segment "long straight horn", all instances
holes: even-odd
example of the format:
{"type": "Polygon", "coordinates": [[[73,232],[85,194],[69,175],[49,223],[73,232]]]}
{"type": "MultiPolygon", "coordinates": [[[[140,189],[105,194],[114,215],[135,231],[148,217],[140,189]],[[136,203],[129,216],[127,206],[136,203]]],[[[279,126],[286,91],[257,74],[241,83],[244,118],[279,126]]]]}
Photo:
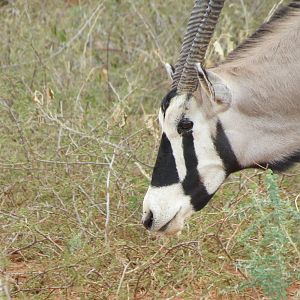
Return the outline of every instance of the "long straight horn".
{"type": "Polygon", "coordinates": [[[200,25],[203,20],[206,11],[208,6],[208,0],[195,0],[195,3],[191,13],[190,19],[189,19],[186,32],[183,40],[182,47],[180,51],[179,57],[175,66],[175,72],[173,77],[172,88],[176,88],[180,79],[187,58],[194,40],[198,31],[200,25]]]}
{"type": "Polygon", "coordinates": [[[197,88],[198,83],[197,72],[195,66],[196,62],[197,63],[203,64],[206,52],[207,49],[212,36],[220,14],[224,4],[225,0],[209,0],[207,8],[204,16],[200,24],[196,35],[189,52],[179,81],[177,87],[179,93],[188,93],[194,92],[197,88]]]}

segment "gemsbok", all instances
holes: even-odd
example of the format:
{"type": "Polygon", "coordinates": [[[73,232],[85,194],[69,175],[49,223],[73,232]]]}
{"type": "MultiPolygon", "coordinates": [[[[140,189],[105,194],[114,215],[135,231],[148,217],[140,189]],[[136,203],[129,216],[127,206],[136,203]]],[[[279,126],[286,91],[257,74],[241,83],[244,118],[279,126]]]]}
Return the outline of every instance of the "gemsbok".
{"type": "Polygon", "coordinates": [[[165,66],[173,82],[170,91],[162,100],[159,115],[159,120],[162,131],[161,140],[150,186],[144,198],[142,222],[148,230],[170,234],[174,234],[182,230],[185,219],[194,212],[203,208],[213,196],[229,174],[250,167],[267,168],[281,170],[300,160],[300,0],[294,1],[287,6],[280,9],[268,22],[264,24],[249,38],[230,54],[224,62],[214,68],[204,69],[205,54],[225,0],[196,0],[190,17],[177,63],[174,68],[170,65],[165,66]]]}

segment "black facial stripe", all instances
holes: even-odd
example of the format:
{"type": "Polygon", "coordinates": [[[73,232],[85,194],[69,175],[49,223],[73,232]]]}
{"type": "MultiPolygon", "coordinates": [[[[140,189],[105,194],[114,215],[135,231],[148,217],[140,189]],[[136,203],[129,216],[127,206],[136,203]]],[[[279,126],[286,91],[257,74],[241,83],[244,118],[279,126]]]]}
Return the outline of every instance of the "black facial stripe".
{"type": "Polygon", "coordinates": [[[157,158],[153,172],[152,177],[151,185],[157,187],[167,186],[179,182],[179,178],[172,149],[170,142],[165,133],[163,133],[162,136],[160,145],[157,158]]]}
{"type": "Polygon", "coordinates": [[[223,162],[225,169],[226,174],[227,176],[232,173],[241,170],[242,168],[239,163],[232,149],[228,139],[225,133],[222,125],[220,121],[218,121],[217,126],[217,132],[215,140],[214,138],[214,143],[216,150],[218,153],[223,162]]]}
{"type": "Polygon", "coordinates": [[[186,176],[182,183],[185,194],[191,196],[191,201],[195,211],[202,209],[206,205],[213,195],[208,194],[205,187],[202,182],[197,169],[198,161],[195,150],[194,145],[194,139],[192,134],[183,135],[182,141],[184,158],[187,172],[186,176]]]}
{"type": "Polygon", "coordinates": [[[183,135],[182,139],[183,151],[184,158],[187,171],[187,172],[191,170],[197,170],[198,160],[195,152],[194,143],[194,139],[192,133],[186,135],[183,135]]]}
{"type": "Polygon", "coordinates": [[[175,88],[171,90],[162,100],[161,105],[161,109],[164,117],[165,117],[166,111],[170,104],[172,98],[176,96],[177,94],[177,89],[175,88]]]}
{"type": "Polygon", "coordinates": [[[216,149],[223,162],[227,175],[240,170],[247,168],[259,168],[264,169],[269,168],[275,171],[281,172],[284,171],[290,167],[295,163],[300,163],[300,150],[288,157],[280,161],[276,162],[268,162],[270,163],[263,162],[259,162],[255,164],[244,167],[240,165],[233,151],[220,121],[218,121],[217,126],[217,134],[214,143],[216,149]]]}

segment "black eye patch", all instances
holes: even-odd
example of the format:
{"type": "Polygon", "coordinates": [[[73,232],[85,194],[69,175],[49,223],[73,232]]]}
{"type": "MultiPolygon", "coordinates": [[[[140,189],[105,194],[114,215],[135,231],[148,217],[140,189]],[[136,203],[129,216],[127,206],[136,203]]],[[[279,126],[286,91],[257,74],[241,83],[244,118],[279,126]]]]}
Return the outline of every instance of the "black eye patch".
{"type": "Polygon", "coordinates": [[[177,88],[173,89],[162,99],[161,104],[161,109],[164,117],[165,117],[166,111],[169,106],[172,99],[173,98],[177,95],[177,89],[175,89],[177,88]]]}

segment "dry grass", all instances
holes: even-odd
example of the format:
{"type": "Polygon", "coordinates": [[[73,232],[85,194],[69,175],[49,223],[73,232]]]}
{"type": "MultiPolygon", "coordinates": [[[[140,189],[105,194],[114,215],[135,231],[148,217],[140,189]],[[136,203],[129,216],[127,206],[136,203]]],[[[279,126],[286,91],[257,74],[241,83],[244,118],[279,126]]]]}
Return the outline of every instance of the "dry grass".
{"type": "MultiPolygon", "coordinates": [[[[142,199],[147,187],[159,140],[159,129],[155,118],[159,101],[169,88],[162,61],[175,61],[192,0],[181,3],[168,0],[142,1],[98,1],[94,0],[12,1],[0,1],[1,39],[0,58],[0,216],[1,231],[0,282],[6,289],[0,292],[0,298],[27,299],[263,299],[264,295],[260,287],[240,288],[248,276],[245,270],[237,267],[239,262],[248,259],[249,254],[238,238],[257,216],[247,205],[255,197],[267,197],[263,173],[248,171],[231,176],[209,206],[194,216],[180,237],[169,239],[149,235],[140,224],[142,199]]],[[[227,5],[215,38],[215,51],[210,50],[209,63],[222,59],[241,40],[259,25],[277,1],[234,1],[227,5]]],[[[299,168],[279,177],[282,199],[288,200],[295,209],[300,206],[299,168]]],[[[289,294],[296,299],[299,295],[299,283],[297,279],[300,261],[295,246],[287,246],[286,263],[290,276],[289,294]]],[[[248,242],[255,246],[257,238],[252,236],[248,242]]]]}

